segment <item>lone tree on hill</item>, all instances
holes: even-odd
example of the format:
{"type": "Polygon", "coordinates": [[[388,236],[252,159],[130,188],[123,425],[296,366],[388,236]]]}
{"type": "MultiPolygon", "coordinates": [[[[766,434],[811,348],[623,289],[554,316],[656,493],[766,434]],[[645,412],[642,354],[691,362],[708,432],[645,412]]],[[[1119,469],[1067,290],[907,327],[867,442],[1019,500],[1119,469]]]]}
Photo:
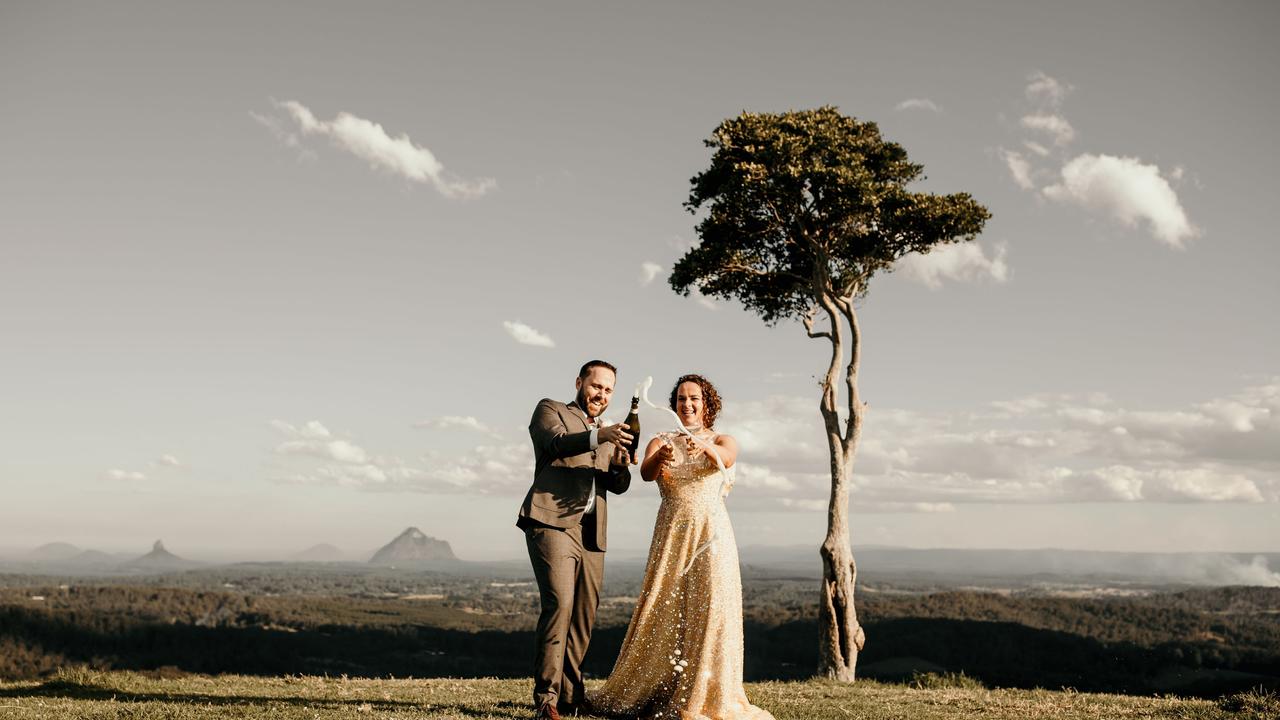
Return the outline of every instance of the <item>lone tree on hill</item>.
{"type": "Polygon", "coordinates": [[[704,295],[737,300],[771,326],[783,319],[800,319],[808,336],[830,342],[830,361],[821,385],[820,411],[829,448],[831,485],[827,534],[820,550],[824,567],[820,613],[819,675],[852,682],[865,637],[857,618],[854,600],[856,568],[850,544],[847,514],[849,485],[866,409],[857,389],[861,342],[855,302],[865,296],[870,279],[910,252],[925,253],[942,244],[973,240],[991,214],[965,192],[942,196],[908,191],[905,186],[922,176],[923,166],[910,162],[902,146],[883,139],[876,124],[845,116],[832,106],[782,113],[744,113],[721,123],[705,144],[715,150],[709,167],[693,178],[687,207],[692,214],[705,207],[709,212],[696,228],[700,241],[675,264],[669,281],[674,290],[686,296],[695,287],[704,295]],[[845,418],[841,420],[839,369],[849,351],[844,374],[845,418]]]}

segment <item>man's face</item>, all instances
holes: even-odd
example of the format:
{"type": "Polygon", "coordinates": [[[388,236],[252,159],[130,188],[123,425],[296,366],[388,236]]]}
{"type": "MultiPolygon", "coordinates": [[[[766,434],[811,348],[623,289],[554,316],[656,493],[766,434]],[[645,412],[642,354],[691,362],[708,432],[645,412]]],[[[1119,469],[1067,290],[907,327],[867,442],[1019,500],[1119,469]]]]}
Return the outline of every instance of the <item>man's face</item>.
{"type": "Polygon", "coordinates": [[[580,407],[592,418],[599,417],[607,407],[612,395],[616,378],[614,372],[606,368],[598,366],[590,368],[585,378],[578,378],[575,383],[578,394],[577,401],[580,407]]]}

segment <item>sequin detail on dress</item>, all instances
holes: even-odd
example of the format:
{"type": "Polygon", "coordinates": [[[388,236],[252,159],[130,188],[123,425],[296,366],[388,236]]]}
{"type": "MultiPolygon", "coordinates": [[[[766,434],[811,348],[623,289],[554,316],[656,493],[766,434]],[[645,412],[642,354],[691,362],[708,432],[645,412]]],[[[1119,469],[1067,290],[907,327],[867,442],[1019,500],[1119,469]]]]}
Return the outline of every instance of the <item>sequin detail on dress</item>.
{"type": "Polygon", "coordinates": [[[618,716],[688,720],[773,720],[771,713],[749,703],[742,685],[743,653],[742,591],[737,547],[722,495],[723,475],[705,453],[691,463],[684,455],[681,442],[675,441],[676,465],[657,482],[662,499],[656,520],[642,589],[614,669],[601,688],[588,694],[588,701],[599,711],[618,716]],[[695,557],[698,548],[714,538],[710,546],[695,557]]]}

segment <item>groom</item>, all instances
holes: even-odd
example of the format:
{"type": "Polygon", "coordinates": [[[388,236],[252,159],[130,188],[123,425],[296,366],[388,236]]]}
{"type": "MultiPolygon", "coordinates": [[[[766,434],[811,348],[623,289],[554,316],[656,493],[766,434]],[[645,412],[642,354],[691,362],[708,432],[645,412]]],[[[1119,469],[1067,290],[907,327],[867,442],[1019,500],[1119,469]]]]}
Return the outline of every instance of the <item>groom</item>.
{"type": "Polygon", "coordinates": [[[539,719],[559,720],[559,713],[576,711],[582,704],[585,691],[580,667],[589,642],[598,603],[606,544],[607,492],[624,493],[630,484],[629,457],[624,447],[632,438],[625,424],[602,426],[599,418],[608,405],[616,379],[616,368],[605,361],[593,360],[583,365],[575,382],[576,399],[568,404],[545,398],[536,407],[529,428],[535,455],[534,481],[519,510],[517,526],[523,529],[540,596],[541,612],[535,635],[534,702],[539,719]]]}

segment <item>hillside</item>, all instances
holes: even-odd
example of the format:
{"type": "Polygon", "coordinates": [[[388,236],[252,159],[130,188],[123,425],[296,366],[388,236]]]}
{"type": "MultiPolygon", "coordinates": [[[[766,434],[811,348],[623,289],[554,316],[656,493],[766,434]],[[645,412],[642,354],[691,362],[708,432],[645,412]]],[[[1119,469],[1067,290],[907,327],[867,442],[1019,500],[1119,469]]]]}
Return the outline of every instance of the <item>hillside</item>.
{"type": "MultiPolygon", "coordinates": [[[[0,718],[46,719],[191,720],[224,717],[294,720],[328,720],[382,717],[452,720],[522,720],[530,716],[528,679],[430,680],[394,679],[357,679],[305,676],[260,678],[239,676],[188,676],[172,673],[151,674],[70,672],[39,682],[0,683],[0,718]]],[[[988,690],[977,687],[952,687],[928,678],[914,686],[861,681],[849,686],[818,681],[749,683],[746,688],[749,698],[781,720],[958,720],[979,717],[997,720],[1082,720],[1086,718],[1178,718],[1200,720],[1263,720],[1280,714],[1280,700],[1274,695],[1247,692],[1217,701],[1108,695],[1037,690],[988,690]]]]}

